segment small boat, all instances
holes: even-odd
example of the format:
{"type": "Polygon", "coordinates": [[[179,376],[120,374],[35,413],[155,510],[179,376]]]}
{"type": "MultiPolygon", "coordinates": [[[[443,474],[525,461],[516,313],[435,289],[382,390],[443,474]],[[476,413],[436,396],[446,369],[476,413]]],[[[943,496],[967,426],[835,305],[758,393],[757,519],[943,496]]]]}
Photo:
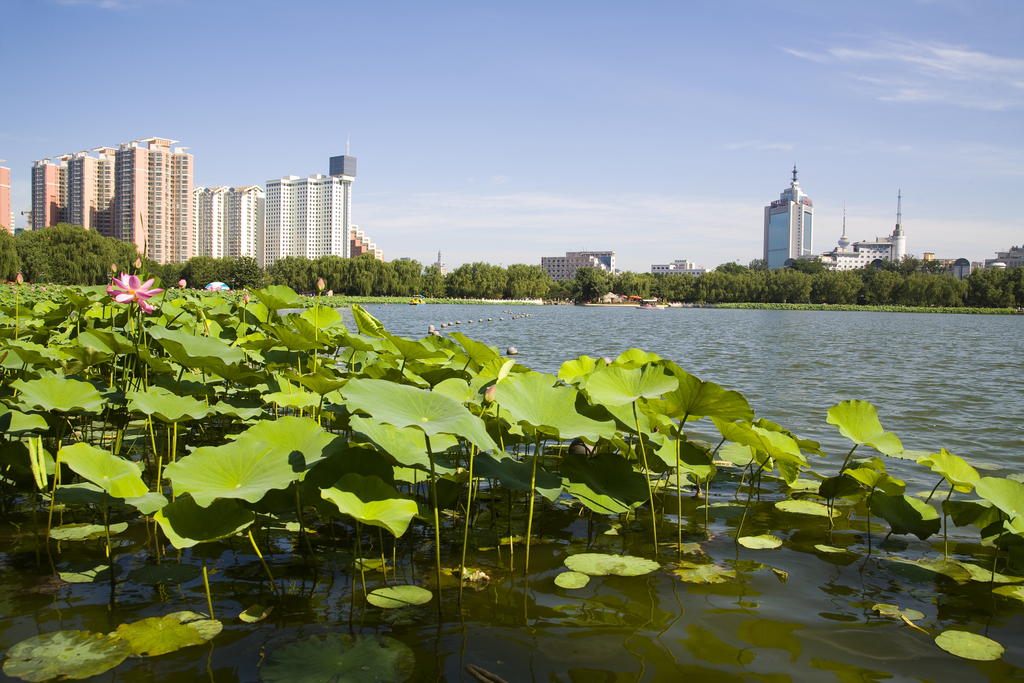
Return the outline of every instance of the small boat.
{"type": "Polygon", "coordinates": [[[409,305],[423,305],[427,303],[422,296],[417,294],[418,295],[413,295],[412,299],[410,300],[409,305]]]}
{"type": "Polygon", "coordinates": [[[658,310],[667,308],[668,306],[664,304],[659,304],[657,299],[643,299],[641,305],[637,305],[637,308],[647,310],[658,310]]]}

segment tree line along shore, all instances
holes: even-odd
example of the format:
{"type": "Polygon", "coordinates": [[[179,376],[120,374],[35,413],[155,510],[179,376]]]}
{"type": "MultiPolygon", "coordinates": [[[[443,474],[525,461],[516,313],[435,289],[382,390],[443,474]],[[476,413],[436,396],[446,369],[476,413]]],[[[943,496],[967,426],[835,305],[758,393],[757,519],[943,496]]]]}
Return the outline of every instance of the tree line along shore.
{"type": "MultiPolygon", "coordinates": [[[[608,293],[692,304],[805,305],[899,307],[947,309],[1010,309],[1024,307],[1024,268],[976,271],[963,280],[913,257],[880,266],[840,272],[829,271],[818,261],[798,261],[793,267],[768,271],[759,259],[746,266],[729,262],[699,276],[624,272],[616,275],[592,268],[579,268],[574,280],[554,282],[539,265],[514,264],[506,267],[480,262],[464,264],[443,275],[435,265],[424,267],[416,260],[381,261],[367,255],[349,259],[330,255],[313,260],[288,256],[263,270],[251,256],[237,259],[197,256],[184,263],[157,264],[147,260],[146,270],[159,277],[164,286],[172,286],[184,279],[190,288],[202,288],[211,282],[223,282],[235,289],[284,284],[298,292],[317,292],[317,281],[322,278],[328,291],[345,297],[376,298],[423,296],[429,301],[538,299],[580,303],[596,301],[608,293]]],[[[0,281],[12,281],[20,271],[25,281],[77,285],[107,285],[111,276],[111,266],[124,270],[141,256],[133,245],[76,226],[61,224],[16,236],[0,230],[0,281]]]]}

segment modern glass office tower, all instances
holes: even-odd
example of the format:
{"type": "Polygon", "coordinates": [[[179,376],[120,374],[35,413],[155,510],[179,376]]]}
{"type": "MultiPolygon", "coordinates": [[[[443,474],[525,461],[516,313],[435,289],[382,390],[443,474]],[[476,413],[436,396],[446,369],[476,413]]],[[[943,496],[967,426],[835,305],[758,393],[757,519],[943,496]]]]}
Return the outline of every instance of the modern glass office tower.
{"type": "Polygon", "coordinates": [[[764,259],[769,269],[784,268],[789,260],[804,257],[811,257],[813,253],[813,203],[802,191],[797,180],[797,170],[794,164],[791,186],[780,194],[780,199],[765,207],[764,220],[764,259]]]}

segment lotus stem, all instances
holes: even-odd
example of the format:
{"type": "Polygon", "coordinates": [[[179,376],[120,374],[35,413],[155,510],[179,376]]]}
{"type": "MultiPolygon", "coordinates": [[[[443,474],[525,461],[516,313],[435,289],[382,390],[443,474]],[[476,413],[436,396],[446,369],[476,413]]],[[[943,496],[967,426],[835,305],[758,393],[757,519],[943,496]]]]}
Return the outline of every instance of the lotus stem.
{"type": "MultiPolygon", "coordinates": [[[[946,514],[944,504],[943,505],[943,524],[944,546],[944,561],[948,561],[948,515],[946,514]]],[[[954,490],[952,483],[950,483],[950,490],[948,495],[947,493],[946,501],[949,500],[954,490]]]]}
{"type": "MultiPolygon", "coordinates": [[[[537,463],[540,454],[541,442],[539,433],[538,431],[535,447],[531,475],[531,486],[529,494],[529,505],[528,522],[526,538],[526,551],[524,570],[524,576],[528,576],[528,570],[530,549],[532,537],[532,525],[536,492],[536,475],[537,463]]],[[[514,540],[510,538],[510,549],[514,540]]]]}
{"type": "Polygon", "coordinates": [[[248,536],[252,546],[258,557],[271,583],[272,588],[279,599],[283,599],[275,581],[270,569],[266,563],[262,554],[258,547],[250,529],[248,531],[248,536]]]}
{"type": "Polygon", "coordinates": [[[644,470],[644,475],[648,490],[652,516],[652,529],[654,542],[655,558],[657,561],[659,554],[659,549],[657,535],[657,518],[654,500],[654,495],[649,476],[650,472],[647,461],[645,448],[640,430],[637,410],[636,405],[637,401],[633,401],[632,405],[637,434],[643,462],[644,470]]]}
{"type": "Polygon", "coordinates": [[[207,565],[205,555],[202,558],[202,567],[205,590],[208,603],[209,614],[211,619],[215,619],[213,608],[210,588],[208,578],[207,565]]]}
{"type": "Polygon", "coordinates": [[[461,603],[463,592],[464,577],[466,573],[466,564],[465,566],[468,542],[468,535],[473,494],[473,475],[474,455],[477,447],[474,445],[470,447],[469,460],[469,484],[466,508],[466,513],[460,570],[459,585],[459,594],[457,606],[461,607],[461,603]]]}
{"type": "MultiPolygon", "coordinates": [[[[753,497],[753,489],[748,494],[748,498],[744,510],[736,535],[736,542],[738,543],[739,539],[742,535],[742,531],[752,497],[753,497]]],[[[759,475],[763,469],[764,465],[760,464],[757,472],[752,478],[752,482],[751,486],[753,487],[753,480],[759,475]]],[[[707,508],[710,502],[706,496],[705,498],[705,512],[707,515],[707,508]]]]}
{"type": "Polygon", "coordinates": [[[852,455],[858,444],[854,444],[853,448],[849,451],[839,471],[840,475],[845,470],[849,460],[852,455]]]}
{"type": "Polygon", "coordinates": [[[434,458],[430,443],[429,435],[424,432],[426,449],[427,449],[431,476],[430,489],[435,531],[435,543],[436,575],[438,590],[438,615],[440,620],[442,612],[441,569],[440,547],[441,543],[440,538],[440,527],[436,486],[436,474],[434,458]]]}

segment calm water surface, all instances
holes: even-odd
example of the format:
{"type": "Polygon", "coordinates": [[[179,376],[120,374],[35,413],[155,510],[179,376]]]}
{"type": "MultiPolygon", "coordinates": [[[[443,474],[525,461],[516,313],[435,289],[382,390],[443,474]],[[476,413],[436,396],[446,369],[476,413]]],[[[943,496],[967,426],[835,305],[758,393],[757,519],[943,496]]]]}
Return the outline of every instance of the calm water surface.
{"type": "MultiPolygon", "coordinates": [[[[474,681],[463,668],[472,663],[512,683],[537,680],[570,683],[645,681],[1024,681],[1024,603],[993,597],[986,584],[953,585],[926,572],[902,570],[887,557],[942,557],[941,537],[922,542],[911,536],[878,550],[885,527],[872,523],[876,553],[865,563],[867,520],[859,515],[838,519],[832,532],[821,519],[781,514],[771,505],[778,487],[771,483],[745,523],[744,534],[775,533],[786,545],[773,551],[740,549],[729,537],[739,522],[734,475],[710,491],[709,535],[704,534],[704,513],[689,492],[682,498],[684,540],[699,542],[703,553],[739,575],[723,584],[684,584],[671,573],[679,554],[662,550],[663,570],[641,577],[597,577],[583,590],[566,591],[553,584],[568,555],[588,551],[654,556],[648,511],[616,533],[612,518],[589,520],[565,503],[540,507],[534,529],[544,542],[532,548],[529,581],[523,577],[522,549],[492,549],[511,524],[503,495],[483,506],[470,556],[492,579],[455,606],[455,589],[444,589],[444,617],[439,620],[433,605],[396,616],[365,604],[342,527],[338,542],[317,534],[318,573],[306,561],[294,535],[281,530],[262,534],[273,551],[268,560],[286,595],[277,602],[248,546],[238,541],[169,553],[163,562],[210,563],[215,613],[226,629],[209,644],[154,658],[130,659],[96,681],[256,681],[260,664],[275,648],[303,637],[330,632],[390,635],[415,649],[418,681],[474,681]],[[934,634],[952,627],[987,634],[1007,647],[1000,662],[976,663],[952,657],[933,645],[934,634]],[[928,635],[871,612],[877,602],[919,610],[928,635]],[[257,601],[278,606],[266,621],[242,625],[235,615],[257,601]],[[822,554],[817,543],[847,548],[848,554],[822,554]]],[[[1021,374],[1023,317],[673,309],[658,311],[564,307],[513,307],[517,320],[502,306],[379,306],[367,307],[392,333],[419,338],[431,324],[460,320],[459,332],[502,348],[517,346],[519,363],[555,374],[563,361],[582,355],[614,357],[632,346],[655,352],[700,377],[745,393],[757,413],[821,443],[835,461],[848,449],[824,417],[828,407],[845,398],[869,399],[878,409],[884,426],[898,434],[911,450],[944,448],[1010,473],[1022,463],[1024,396],[1021,374]]],[[[61,584],[48,577],[76,562],[102,557],[102,541],[51,545],[49,557],[28,515],[0,519],[0,652],[30,635],[62,629],[112,630],[119,624],[181,610],[207,611],[202,579],[155,587],[131,581],[131,570],[157,561],[151,528],[137,522],[116,540],[121,577],[117,584],[61,584]]],[[[429,584],[434,552],[430,527],[415,526],[397,542],[393,582],[429,584]]],[[[992,551],[977,544],[977,531],[956,537],[951,551],[986,565],[992,551]]],[[[456,567],[460,533],[445,524],[444,565],[456,567]]],[[[676,498],[669,496],[661,540],[676,537],[676,498]]],[[[523,499],[511,508],[515,533],[524,533],[523,499]]],[[[930,488],[936,477],[907,468],[916,486],[930,488]]],[[[369,591],[383,584],[382,574],[367,575],[369,591]]]]}

